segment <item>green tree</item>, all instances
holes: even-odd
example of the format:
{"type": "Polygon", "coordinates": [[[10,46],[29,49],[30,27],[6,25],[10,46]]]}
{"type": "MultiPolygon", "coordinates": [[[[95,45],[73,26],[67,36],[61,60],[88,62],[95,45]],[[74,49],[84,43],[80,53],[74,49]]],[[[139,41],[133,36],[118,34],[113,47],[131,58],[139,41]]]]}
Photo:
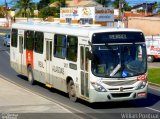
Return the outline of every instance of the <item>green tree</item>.
{"type": "Polygon", "coordinates": [[[60,0],[61,7],[65,7],[66,5],[66,0],[60,0]]]}
{"type": "Polygon", "coordinates": [[[160,9],[160,2],[155,2],[155,3],[152,9],[154,10],[155,9],[159,9],[159,10],[157,10],[158,15],[160,12],[160,11],[159,7],[160,9]]]}
{"type": "Polygon", "coordinates": [[[51,7],[44,7],[46,8],[42,8],[39,13],[39,16],[43,18],[44,19],[50,16],[59,17],[60,8],[59,10],[59,8],[51,7]]]}
{"type": "Polygon", "coordinates": [[[38,4],[38,10],[39,10],[45,7],[49,6],[49,4],[56,2],[60,2],[61,7],[65,7],[66,5],[66,0],[40,0],[38,4]]]}
{"type": "Polygon", "coordinates": [[[123,10],[124,9],[126,11],[131,11],[132,7],[127,4],[129,3],[125,3],[124,6],[123,10]]]}
{"type": "Polygon", "coordinates": [[[108,1],[104,0],[96,0],[96,2],[97,2],[103,6],[106,7],[104,6],[108,6],[109,0],[108,1]]]}
{"type": "Polygon", "coordinates": [[[16,15],[17,16],[25,17],[29,17],[33,16],[33,11],[35,7],[35,3],[32,2],[32,0],[12,0],[12,4],[14,4],[14,7],[12,7],[18,9],[18,11],[16,15]]]}
{"type": "Polygon", "coordinates": [[[5,10],[3,6],[0,6],[0,18],[4,18],[5,16],[5,10]]]}
{"type": "Polygon", "coordinates": [[[38,10],[43,9],[43,8],[48,6],[51,0],[40,0],[38,4],[38,10]]]}
{"type": "Polygon", "coordinates": [[[113,5],[114,8],[117,9],[119,8],[119,0],[114,0],[113,5]]]}

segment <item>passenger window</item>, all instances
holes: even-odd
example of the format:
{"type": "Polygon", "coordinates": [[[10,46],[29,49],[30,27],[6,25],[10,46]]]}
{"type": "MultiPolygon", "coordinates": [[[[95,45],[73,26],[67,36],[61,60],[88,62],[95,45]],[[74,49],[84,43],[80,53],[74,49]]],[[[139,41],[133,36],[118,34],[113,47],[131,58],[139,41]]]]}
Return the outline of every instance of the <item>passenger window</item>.
{"type": "Polygon", "coordinates": [[[34,51],[38,53],[43,54],[43,46],[44,40],[44,36],[43,32],[35,32],[35,36],[34,45],[34,51]]]}
{"type": "Polygon", "coordinates": [[[16,29],[12,29],[11,36],[11,46],[13,47],[17,47],[17,40],[18,30],[16,29]]]}
{"type": "Polygon", "coordinates": [[[66,56],[66,36],[64,35],[56,34],[54,38],[54,56],[59,58],[63,58],[63,60],[66,56]]]}
{"type": "Polygon", "coordinates": [[[34,31],[25,31],[25,38],[24,36],[25,40],[23,41],[25,41],[26,49],[29,50],[33,50],[34,44],[34,31]]]}
{"type": "Polygon", "coordinates": [[[67,39],[67,60],[73,61],[76,62],[77,60],[77,52],[78,42],[78,38],[74,36],[68,36],[67,39]]]}

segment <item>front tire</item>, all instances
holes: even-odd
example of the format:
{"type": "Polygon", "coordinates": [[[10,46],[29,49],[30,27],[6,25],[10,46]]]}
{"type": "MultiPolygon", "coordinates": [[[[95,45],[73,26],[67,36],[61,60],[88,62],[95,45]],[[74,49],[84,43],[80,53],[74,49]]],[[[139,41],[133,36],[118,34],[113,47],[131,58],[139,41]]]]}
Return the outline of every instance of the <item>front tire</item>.
{"type": "Polygon", "coordinates": [[[77,97],[76,92],[75,85],[73,81],[74,80],[70,80],[67,87],[68,87],[68,89],[69,99],[74,102],[78,101],[77,100],[77,97]]]}
{"type": "Polygon", "coordinates": [[[30,65],[28,68],[28,81],[30,85],[34,85],[35,83],[34,77],[33,74],[32,67],[30,65]]]}

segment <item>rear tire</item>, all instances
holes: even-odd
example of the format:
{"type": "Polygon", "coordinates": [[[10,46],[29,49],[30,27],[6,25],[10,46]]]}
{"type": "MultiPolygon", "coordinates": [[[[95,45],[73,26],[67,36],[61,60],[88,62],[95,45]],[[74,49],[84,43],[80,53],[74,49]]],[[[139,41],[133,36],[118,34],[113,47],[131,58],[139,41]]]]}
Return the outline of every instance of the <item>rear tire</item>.
{"type": "Polygon", "coordinates": [[[77,97],[76,92],[75,85],[73,81],[74,80],[70,80],[68,84],[67,85],[68,89],[69,99],[74,102],[78,101],[77,100],[77,97]]]}
{"type": "Polygon", "coordinates": [[[30,85],[34,85],[35,83],[34,77],[33,74],[32,67],[30,65],[28,68],[28,81],[30,85]]]}

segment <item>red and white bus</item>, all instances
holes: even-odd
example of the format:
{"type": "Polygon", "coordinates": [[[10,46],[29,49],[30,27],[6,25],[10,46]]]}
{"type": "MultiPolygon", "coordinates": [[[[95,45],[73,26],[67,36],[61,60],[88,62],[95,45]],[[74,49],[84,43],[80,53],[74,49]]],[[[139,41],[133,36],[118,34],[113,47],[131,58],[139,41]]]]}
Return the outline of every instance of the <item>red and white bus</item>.
{"type": "Polygon", "coordinates": [[[156,59],[160,59],[160,36],[146,36],[145,39],[146,39],[147,53],[147,60],[150,62],[152,62],[156,59]]]}
{"type": "Polygon", "coordinates": [[[110,28],[103,27],[94,25],[74,25],[47,23],[32,23],[16,23],[12,25],[11,41],[10,52],[10,57],[11,67],[19,73],[24,75],[28,77],[29,84],[33,84],[36,80],[42,83],[51,88],[55,88],[69,94],[69,98],[74,102],[78,98],[91,102],[121,101],[126,100],[131,100],[145,98],[147,97],[147,89],[148,85],[147,78],[147,58],[145,40],[143,33],[139,30],[132,29],[110,28]]]}

